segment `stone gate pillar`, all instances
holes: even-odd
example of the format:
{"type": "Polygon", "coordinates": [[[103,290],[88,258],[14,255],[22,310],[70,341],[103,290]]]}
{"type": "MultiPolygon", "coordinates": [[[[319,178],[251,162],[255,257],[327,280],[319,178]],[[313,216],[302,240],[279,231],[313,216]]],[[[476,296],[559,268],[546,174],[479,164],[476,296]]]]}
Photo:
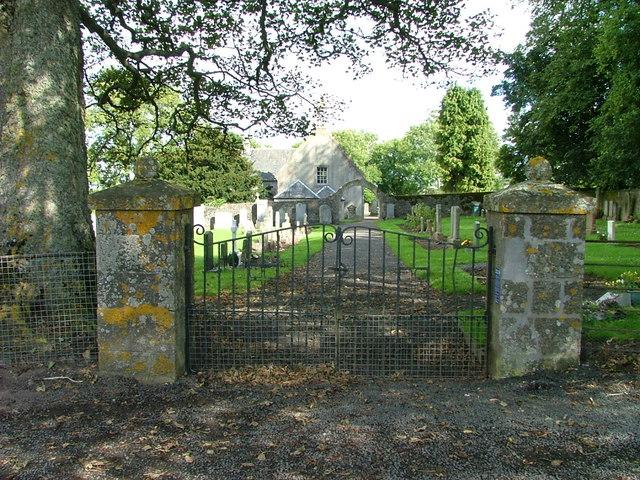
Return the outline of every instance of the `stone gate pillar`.
{"type": "Polygon", "coordinates": [[[172,382],[185,371],[186,313],[187,301],[185,291],[187,262],[193,261],[193,249],[185,249],[186,228],[193,223],[193,207],[199,204],[198,193],[156,179],[157,165],[154,159],[144,158],[136,163],[136,180],[90,195],[90,207],[96,211],[97,260],[98,278],[98,337],[99,369],[101,373],[129,376],[148,383],[172,382]]]}
{"type": "Polygon", "coordinates": [[[489,375],[494,378],[522,375],[540,369],[562,369],[579,364],[581,331],[581,314],[585,243],[586,217],[593,207],[590,199],[551,181],[552,170],[547,160],[536,156],[527,165],[527,181],[486,196],[484,200],[489,226],[494,228],[496,255],[493,277],[489,354],[489,375]]]}

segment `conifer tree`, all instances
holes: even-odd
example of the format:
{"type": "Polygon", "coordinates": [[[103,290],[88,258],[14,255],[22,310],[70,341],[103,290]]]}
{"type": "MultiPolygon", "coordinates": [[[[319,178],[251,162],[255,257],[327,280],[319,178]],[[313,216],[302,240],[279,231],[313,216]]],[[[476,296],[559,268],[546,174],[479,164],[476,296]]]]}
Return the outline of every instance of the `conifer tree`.
{"type": "Polygon", "coordinates": [[[497,135],[490,122],[481,92],[477,88],[468,89],[455,85],[448,89],[442,101],[438,120],[439,126],[437,136],[438,152],[437,161],[443,172],[443,190],[451,192],[490,191],[494,186],[496,178],[495,162],[498,154],[498,140],[497,135]]]}

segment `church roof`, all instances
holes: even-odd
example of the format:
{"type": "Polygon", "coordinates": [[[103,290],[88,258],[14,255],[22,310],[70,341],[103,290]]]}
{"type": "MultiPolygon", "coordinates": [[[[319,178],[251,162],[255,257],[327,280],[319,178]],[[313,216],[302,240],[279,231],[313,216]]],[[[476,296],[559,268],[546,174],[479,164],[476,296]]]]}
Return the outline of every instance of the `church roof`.
{"type": "Polygon", "coordinates": [[[283,191],[277,194],[273,199],[299,199],[320,198],[309,187],[300,180],[296,180],[283,191]]]}
{"type": "Polygon", "coordinates": [[[326,185],[316,192],[316,195],[320,198],[326,198],[336,193],[336,190],[331,187],[332,186],[326,185]]]}
{"type": "Polygon", "coordinates": [[[260,172],[268,172],[276,174],[285,163],[290,160],[296,149],[276,149],[262,148],[260,149],[255,149],[250,151],[250,159],[253,163],[255,169],[260,172]]]}

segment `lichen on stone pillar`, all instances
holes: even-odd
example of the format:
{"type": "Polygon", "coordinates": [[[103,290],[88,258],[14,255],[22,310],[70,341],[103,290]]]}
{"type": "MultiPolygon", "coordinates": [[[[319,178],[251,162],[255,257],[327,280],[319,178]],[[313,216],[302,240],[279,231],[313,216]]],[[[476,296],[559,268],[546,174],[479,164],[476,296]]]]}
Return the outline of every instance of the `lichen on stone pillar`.
{"type": "Polygon", "coordinates": [[[156,178],[158,173],[158,163],[155,158],[147,156],[148,157],[142,157],[137,160],[135,166],[135,180],[151,180],[156,178]]]}
{"type": "Polygon", "coordinates": [[[525,168],[525,174],[528,181],[533,182],[552,182],[553,171],[550,163],[545,157],[540,156],[530,159],[525,168]]]}

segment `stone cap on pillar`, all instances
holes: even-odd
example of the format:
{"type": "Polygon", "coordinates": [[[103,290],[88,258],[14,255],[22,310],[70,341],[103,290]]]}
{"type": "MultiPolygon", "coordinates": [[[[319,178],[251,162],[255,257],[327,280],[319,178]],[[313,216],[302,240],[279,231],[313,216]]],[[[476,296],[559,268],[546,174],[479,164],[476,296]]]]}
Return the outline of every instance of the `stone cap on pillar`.
{"type": "Polygon", "coordinates": [[[484,207],[489,211],[504,213],[529,213],[577,215],[590,213],[595,208],[594,199],[574,191],[563,185],[552,182],[552,168],[549,162],[543,157],[535,157],[528,161],[526,168],[527,181],[509,187],[501,191],[490,194],[484,197],[484,207]]]}
{"type": "Polygon", "coordinates": [[[156,160],[150,157],[142,157],[136,163],[135,170],[136,174],[134,180],[89,195],[89,207],[96,210],[163,210],[170,211],[190,209],[201,204],[201,197],[199,193],[194,191],[156,178],[158,170],[158,165],[156,160]]]}

